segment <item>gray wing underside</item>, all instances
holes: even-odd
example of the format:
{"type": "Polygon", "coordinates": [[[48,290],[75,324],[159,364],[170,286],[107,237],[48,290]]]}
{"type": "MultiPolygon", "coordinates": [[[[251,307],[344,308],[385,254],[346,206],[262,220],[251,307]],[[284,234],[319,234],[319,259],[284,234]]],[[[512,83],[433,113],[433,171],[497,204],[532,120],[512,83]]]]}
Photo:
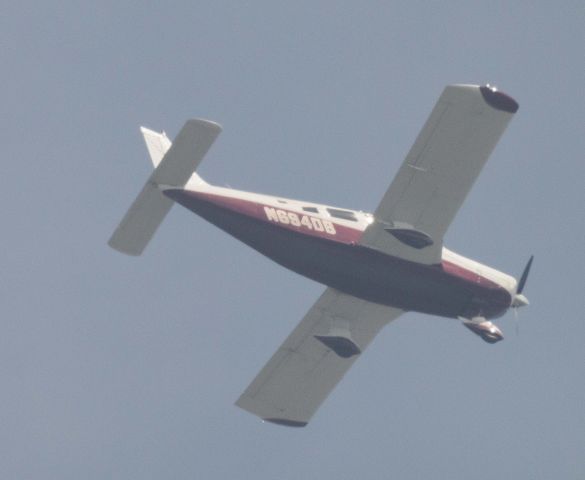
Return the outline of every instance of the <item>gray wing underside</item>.
{"type": "Polygon", "coordinates": [[[316,337],[326,336],[334,332],[346,332],[359,348],[363,352],[383,326],[399,316],[402,310],[372,303],[340,292],[328,287],[321,296],[237,401],[236,405],[268,421],[289,426],[305,426],[322,403],[361,354],[354,355],[345,359],[316,337]]]}
{"type": "Polygon", "coordinates": [[[491,88],[472,85],[452,85],[446,87],[398,172],[375,211],[375,221],[365,232],[361,243],[392,255],[421,263],[431,264],[440,262],[443,237],[492,151],[518,108],[518,104],[508,96],[491,88]],[[400,241],[388,232],[388,227],[403,226],[423,233],[432,240],[432,245],[418,250],[400,241]]]}

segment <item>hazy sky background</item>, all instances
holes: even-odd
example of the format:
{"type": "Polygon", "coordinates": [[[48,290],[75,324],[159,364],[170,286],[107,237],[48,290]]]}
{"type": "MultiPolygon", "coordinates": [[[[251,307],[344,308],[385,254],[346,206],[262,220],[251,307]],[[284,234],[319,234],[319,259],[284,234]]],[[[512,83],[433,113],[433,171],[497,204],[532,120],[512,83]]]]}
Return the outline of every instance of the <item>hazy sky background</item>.
{"type": "Polygon", "coordinates": [[[3,4],[0,25],[2,166],[0,196],[3,208],[0,290],[3,311],[0,335],[0,479],[172,479],[218,478],[291,479],[470,478],[585,479],[585,340],[584,295],[585,9],[582,2],[266,2],[99,2],[10,2],[3,4]],[[518,100],[520,108],[446,236],[446,246],[518,277],[530,254],[537,256],[525,292],[532,304],[520,312],[520,333],[517,337],[511,312],[499,321],[507,340],[489,346],[453,320],[408,313],[383,331],[304,430],[267,425],[232,404],[322,291],[322,286],[284,270],[186,210],[175,207],[142,257],[130,258],[108,248],[106,241],[152,170],[138,125],[166,130],[172,139],[187,118],[205,117],[222,123],[224,131],[198,170],[209,182],[369,211],[374,210],[446,83],[493,83],[518,100]]]}

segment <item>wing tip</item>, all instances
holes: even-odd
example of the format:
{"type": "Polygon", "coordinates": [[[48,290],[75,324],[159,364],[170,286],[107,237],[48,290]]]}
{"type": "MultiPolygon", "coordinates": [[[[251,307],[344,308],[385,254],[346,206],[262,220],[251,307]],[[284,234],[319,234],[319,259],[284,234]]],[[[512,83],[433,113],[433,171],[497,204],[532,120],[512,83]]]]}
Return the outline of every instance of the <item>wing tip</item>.
{"type": "Polygon", "coordinates": [[[114,233],[107,243],[113,249],[121,253],[125,254],[129,256],[137,257],[141,255],[144,249],[142,248],[136,248],[136,246],[127,244],[122,240],[116,238],[116,233],[114,233]]]}
{"type": "Polygon", "coordinates": [[[308,423],[309,419],[303,420],[296,420],[279,416],[279,413],[273,409],[267,409],[251,398],[245,393],[240,396],[240,397],[235,403],[236,406],[258,417],[263,421],[282,426],[298,428],[305,427],[308,423]]]}
{"type": "Polygon", "coordinates": [[[275,418],[264,418],[263,421],[268,422],[279,425],[284,426],[290,427],[299,428],[305,427],[308,423],[309,422],[290,420],[291,419],[275,418]]]}
{"type": "Polygon", "coordinates": [[[484,99],[492,108],[514,114],[518,111],[519,105],[513,98],[506,94],[487,84],[479,88],[484,99]]]}
{"type": "Polygon", "coordinates": [[[223,129],[222,125],[214,121],[202,118],[193,118],[186,121],[185,126],[187,125],[192,126],[196,128],[204,128],[217,134],[219,134],[223,129]]]}

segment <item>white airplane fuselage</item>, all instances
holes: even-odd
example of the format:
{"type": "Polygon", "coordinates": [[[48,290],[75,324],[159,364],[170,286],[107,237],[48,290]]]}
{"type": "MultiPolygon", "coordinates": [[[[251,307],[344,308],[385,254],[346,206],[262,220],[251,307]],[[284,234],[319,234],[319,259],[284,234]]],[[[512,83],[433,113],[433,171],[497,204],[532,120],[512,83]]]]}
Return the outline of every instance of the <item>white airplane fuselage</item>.
{"type": "Polygon", "coordinates": [[[495,318],[504,314],[511,305],[517,288],[516,278],[443,248],[441,264],[426,265],[401,259],[360,244],[360,240],[365,230],[374,220],[372,214],[313,203],[213,186],[201,181],[189,182],[185,188],[163,188],[164,194],[286,268],[333,288],[365,300],[406,310],[453,318],[495,318]]]}

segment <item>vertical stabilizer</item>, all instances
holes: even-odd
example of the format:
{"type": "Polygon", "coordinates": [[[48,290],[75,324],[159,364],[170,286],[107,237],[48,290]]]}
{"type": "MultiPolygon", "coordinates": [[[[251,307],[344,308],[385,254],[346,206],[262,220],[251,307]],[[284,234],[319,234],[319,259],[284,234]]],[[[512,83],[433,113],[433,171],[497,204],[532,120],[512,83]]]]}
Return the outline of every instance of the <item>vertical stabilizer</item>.
{"type": "Polygon", "coordinates": [[[160,133],[149,129],[145,127],[139,127],[143,136],[146,145],[154,167],[157,167],[164,156],[170,148],[172,144],[164,132],[160,133]]]}

